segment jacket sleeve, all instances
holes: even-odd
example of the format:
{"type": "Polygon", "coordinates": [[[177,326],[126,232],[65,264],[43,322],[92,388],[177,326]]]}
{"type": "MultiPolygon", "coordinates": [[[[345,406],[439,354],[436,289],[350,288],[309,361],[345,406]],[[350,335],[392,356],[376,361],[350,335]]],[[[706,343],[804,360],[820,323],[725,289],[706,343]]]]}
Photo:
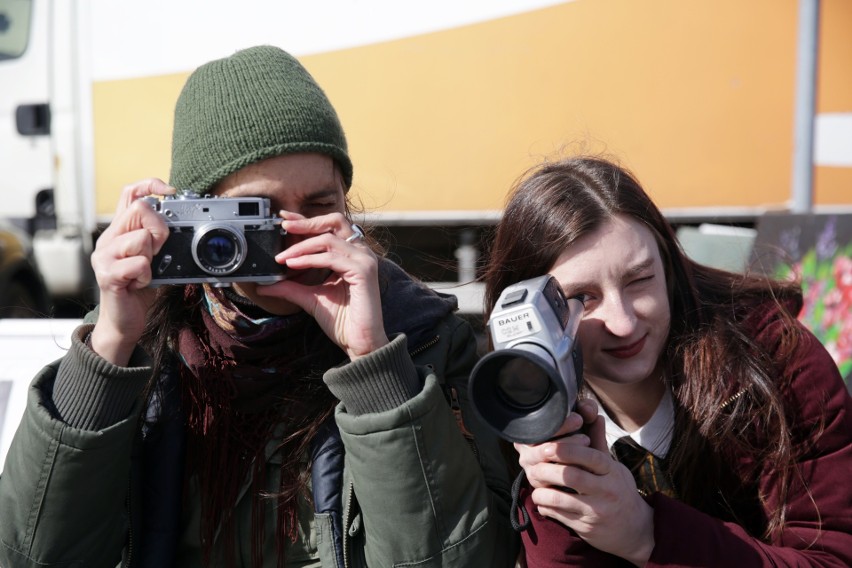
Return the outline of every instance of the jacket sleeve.
{"type": "Polygon", "coordinates": [[[39,566],[78,566],[95,567],[114,566],[119,562],[127,537],[126,501],[129,484],[131,446],[138,428],[137,419],[140,409],[138,396],[150,372],[150,368],[120,368],[112,366],[92,352],[82,341],[92,326],[81,326],[75,333],[70,351],[65,357],[42,370],[30,386],[26,411],[9,450],[0,482],[0,562],[4,568],[39,566]],[[57,404],[56,395],[63,390],[62,404],[57,404]]]}
{"type": "Polygon", "coordinates": [[[451,316],[438,330],[439,343],[415,356],[424,365],[419,376],[402,334],[378,352],[325,374],[325,381],[341,401],[335,415],[346,450],[346,470],[351,502],[347,504],[349,522],[344,528],[350,538],[350,555],[373,567],[402,565],[489,568],[514,566],[519,542],[509,523],[509,481],[496,439],[478,424],[466,398],[468,374],[477,357],[473,334],[468,324],[451,316]],[[453,405],[457,397],[464,430],[471,433],[476,447],[472,449],[443,392],[447,390],[453,405]],[[389,409],[387,392],[410,390],[416,384],[416,390],[389,409]],[[387,383],[395,381],[403,386],[391,389],[387,383]],[[375,411],[370,411],[368,400],[374,400],[375,411]],[[365,386],[356,393],[353,384],[365,386]],[[369,384],[382,392],[371,392],[369,384]]]}
{"type": "MultiPolygon", "coordinates": [[[[769,542],[756,538],[736,523],[722,521],[685,504],[658,493],[651,496],[648,501],[654,510],[655,547],[646,567],[681,566],[718,566],[763,567],[798,566],[852,567],[852,485],[849,481],[849,473],[852,469],[852,400],[831,357],[812,334],[805,332],[804,339],[797,356],[784,364],[791,380],[784,394],[793,424],[793,446],[808,448],[799,459],[785,503],[787,511],[784,530],[769,542]]],[[[624,561],[591,548],[564,525],[531,512],[534,532],[524,536],[530,566],[629,566],[624,561]]],[[[765,464],[760,480],[760,490],[766,497],[764,515],[779,505],[780,497],[775,477],[771,473],[771,464],[765,464]]],[[[760,329],[758,336],[773,351],[772,338],[780,337],[776,321],[760,329]]]]}

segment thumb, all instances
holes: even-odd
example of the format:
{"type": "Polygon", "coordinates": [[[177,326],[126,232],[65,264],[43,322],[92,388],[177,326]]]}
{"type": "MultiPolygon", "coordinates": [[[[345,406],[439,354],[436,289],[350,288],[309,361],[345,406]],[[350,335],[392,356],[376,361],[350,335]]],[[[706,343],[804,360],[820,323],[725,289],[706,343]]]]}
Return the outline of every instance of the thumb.
{"type": "Polygon", "coordinates": [[[609,452],[605,434],[605,421],[601,416],[597,416],[595,420],[586,424],[586,433],[589,437],[590,441],[590,447],[606,453],[609,452]]]}

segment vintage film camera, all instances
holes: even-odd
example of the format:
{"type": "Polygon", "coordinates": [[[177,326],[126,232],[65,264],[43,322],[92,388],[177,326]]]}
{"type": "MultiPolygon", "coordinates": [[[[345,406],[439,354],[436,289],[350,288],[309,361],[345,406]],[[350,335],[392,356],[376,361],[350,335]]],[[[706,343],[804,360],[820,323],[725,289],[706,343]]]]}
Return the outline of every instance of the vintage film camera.
{"type": "Polygon", "coordinates": [[[499,436],[511,442],[540,443],[553,437],[575,405],[582,381],[582,358],[576,335],[584,307],[579,298],[566,298],[556,280],[549,274],[510,285],[502,292],[490,316],[488,324],[494,350],[483,357],[473,369],[469,382],[469,392],[474,408],[487,425],[499,436]]]}
{"type": "Polygon", "coordinates": [[[174,196],[168,196],[161,200],[154,197],[143,198],[165,221],[169,229],[169,236],[162,248],[152,261],[152,287],[168,284],[211,283],[217,286],[228,286],[232,283],[249,281],[268,284],[285,279],[286,267],[275,262],[274,256],[284,248],[284,231],[281,227],[281,219],[272,215],[270,202],[268,198],[242,197],[237,198],[203,197],[190,191],[183,191],[174,196]]]}

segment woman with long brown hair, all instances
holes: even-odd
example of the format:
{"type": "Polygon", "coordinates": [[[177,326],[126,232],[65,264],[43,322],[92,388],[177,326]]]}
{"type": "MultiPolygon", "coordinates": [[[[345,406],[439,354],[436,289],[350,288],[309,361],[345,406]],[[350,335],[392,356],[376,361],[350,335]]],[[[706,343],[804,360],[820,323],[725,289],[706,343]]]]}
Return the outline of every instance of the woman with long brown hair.
{"type": "Polygon", "coordinates": [[[533,445],[515,444],[518,462],[526,474],[521,513],[529,512],[529,522],[522,534],[529,566],[589,565],[688,566],[852,565],[852,483],[852,403],[834,362],[818,340],[795,320],[803,300],[797,284],[718,270],[693,262],[682,252],[671,226],[631,173],[613,162],[599,157],[581,156],[543,164],[524,176],[512,191],[491,248],[485,276],[487,305],[493,307],[503,289],[511,284],[550,272],[568,297],[582,298],[584,310],[577,334],[582,349],[585,386],[577,411],[570,414],[556,439],[533,445]]]}

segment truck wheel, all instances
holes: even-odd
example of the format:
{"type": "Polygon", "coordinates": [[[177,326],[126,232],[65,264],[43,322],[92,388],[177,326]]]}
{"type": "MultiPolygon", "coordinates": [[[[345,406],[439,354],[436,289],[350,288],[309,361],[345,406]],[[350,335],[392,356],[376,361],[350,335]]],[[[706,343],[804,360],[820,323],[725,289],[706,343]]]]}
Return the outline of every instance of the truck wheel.
{"type": "Polygon", "coordinates": [[[0,318],[36,318],[43,317],[47,314],[41,308],[39,301],[27,287],[21,282],[13,280],[10,284],[6,294],[0,300],[0,318]]]}

